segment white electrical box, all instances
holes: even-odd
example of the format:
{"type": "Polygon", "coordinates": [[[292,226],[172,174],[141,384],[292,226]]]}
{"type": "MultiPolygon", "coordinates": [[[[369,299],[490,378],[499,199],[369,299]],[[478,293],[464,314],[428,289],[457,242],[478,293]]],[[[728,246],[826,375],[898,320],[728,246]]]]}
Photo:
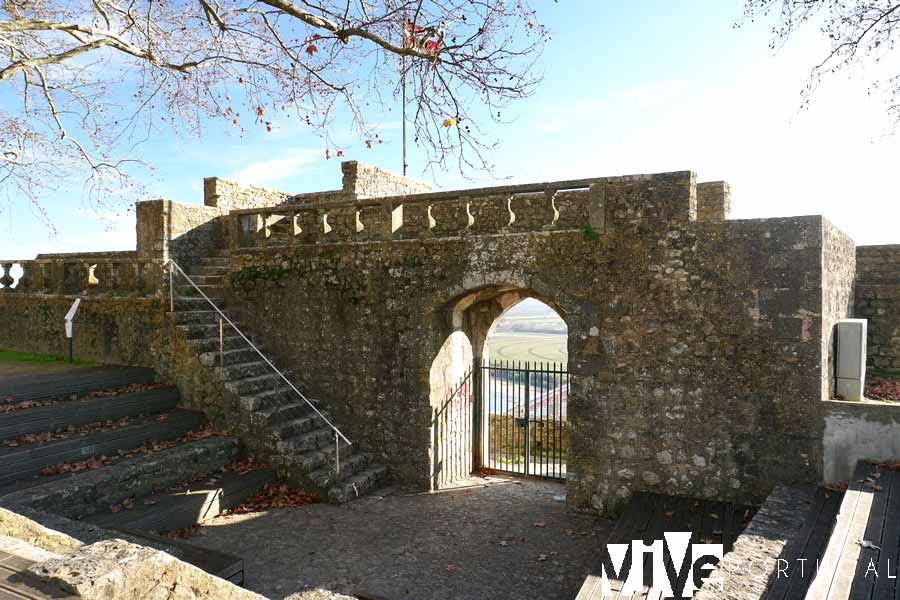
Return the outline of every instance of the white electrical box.
{"type": "Polygon", "coordinates": [[[836,340],[835,372],[836,382],[835,395],[849,401],[858,401],[863,399],[866,364],[867,319],[846,319],[837,323],[835,332],[836,340]]]}

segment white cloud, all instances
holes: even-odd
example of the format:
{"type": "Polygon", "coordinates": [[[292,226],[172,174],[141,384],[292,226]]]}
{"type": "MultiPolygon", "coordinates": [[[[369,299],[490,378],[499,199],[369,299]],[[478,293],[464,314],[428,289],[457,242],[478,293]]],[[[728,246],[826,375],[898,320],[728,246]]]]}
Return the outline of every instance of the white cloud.
{"type": "Polygon", "coordinates": [[[266,187],[270,187],[297,175],[322,158],[322,151],[310,149],[295,149],[285,152],[286,156],[250,163],[226,177],[244,184],[266,187]]]}

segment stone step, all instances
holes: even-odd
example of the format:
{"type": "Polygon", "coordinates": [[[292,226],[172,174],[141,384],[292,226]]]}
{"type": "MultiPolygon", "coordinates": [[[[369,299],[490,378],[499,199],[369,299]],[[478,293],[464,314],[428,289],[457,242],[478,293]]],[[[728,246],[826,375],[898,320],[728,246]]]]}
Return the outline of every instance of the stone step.
{"type": "MultiPolygon", "coordinates": [[[[205,299],[198,295],[194,297],[177,296],[174,300],[174,306],[176,311],[180,311],[211,310],[210,303],[205,299]]],[[[217,296],[216,297],[210,296],[209,298],[219,309],[223,309],[225,302],[224,298],[217,296]]],[[[165,302],[170,302],[167,297],[165,302]]]]}
{"type": "MultiPolygon", "coordinates": [[[[175,311],[169,314],[176,324],[180,325],[197,324],[201,324],[208,325],[213,324],[218,325],[218,321],[221,317],[218,312],[209,307],[208,309],[175,311]]],[[[223,311],[228,318],[235,322],[237,315],[232,311],[223,311]]],[[[227,322],[224,322],[225,327],[228,328],[227,322]]]]}
{"type": "Polygon", "coordinates": [[[332,487],[337,483],[343,481],[364,470],[370,463],[369,457],[363,453],[349,454],[345,459],[342,454],[340,465],[340,473],[335,477],[335,465],[333,461],[327,465],[309,473],[309,479],[320,488],[325,489],[332,487]]]}
{"type": "Polygon", "coordinates": [[[0,414],[0,440],[10,440],[19,436],[61,431],[70,425],[76,426],[110,420],[115,421],[125,417],[156,413],[174,409],[179,399],[178,389],[172,387],[167,387],[112,396],[81,400],[66,400],[47,405],[13,411],[0,414]]]}
{"type": "MultiPolygon", "coordinates": [[[[224,364],[227,365],[249,362],[255,359],[259,358],[259,354],[251,347],[245,344],[243,348],[224,351],[224,364]]],[[[212,367],[220,365],[220,355],[218,350],[210,352],[205,352],[200,354],[200,362],[205,366],[212,367]]]]}
{"type": "MultiPolygon", "coordinates": [[[[199,287],[208,286],[219,286],[223,285],[225,281],[225,277],[224,275],[226,271],[224,270],[217,274],[193,274],[189,275],[190,279],[199,287]]],[[[189,285],[185,281],[178,285],[189,285]]]]}
{"type": "Polygon", "coordinates": [[[286,439],[276,442],[276,446],[279,452],[285,453],[294,452],[305,452],[318,449],[334,443],[334,433],[332,429],[326,426],[306,432],[298,434],[286,439]]]}
{"type": "MultiPolygon", "coordinates": [[[[188,323],[190,324],[177,325],[178,329],[190,340],[194,339],[211,338],[218,340],[220,331],[218,323],[200,324],[202,323],[188,323]]],[[[226,323],[223,329],[224,336],[239,336],[233,328],[226,323]]],[[[237,323],[234,324],[239,326],[237,323]]]]}
{"type": "Polygon", "coordinates": [[[232,393],[239,396],[261,392],[267,390],[271,390],[276,389],[281,386],[283,381],[278,375],[273,372],[258,376],[231,381],[226,381],[224,385],[227,390],[232,393]]]}
{"type": "Polygon", "coordinates": [[[4,505],[28,505],[38,510],[56,513],[68,518],[81,519],[119,504],[127,498],[144,497],[184,481],[193,481],[237,459],[239,443],[236,438],[213,437],[195,442],[182,443],[160,451],[117,460],[103,467],[66,475],[39,478],[37,485],[32,484],[1,498],[4,505]]]}
{"type": "Polygon", "coordinates": [[[300,469],[303,473],[307,474],[334,463],[335,445],[332,443],[321,448],[300,453],[287,453],[276,456],[271,459],[287,470],[291,470],[296,468],[300,469]]]}
{"type": "Polygon", "coordinates": [[[112,430],[95,432],[84,435],[74,434],[68,438],[4,448],[0,452],[0,488],[8,488],[20,480],[39,477],[44,468],[100,456],[114,456],[120,451],[126,452],[141,447],[145,442],[177,439],[206,421],[202,413],[180,410],[134,419],[127,425],[112,430]]]}
{"type": "Polygon", "coordinates": [[[275,472],[270,469],[260,469],[244,473],[220,470],[206,475],[198,480],[171,490],[149,496],[136,498],[132,508],[115,512],[104,512],[85,519],[94,524],[109,528],[130,528],[156,532],[163,532],[191,527],[218,516],[222,511],[236,507],[257,493],[267,484],[275,481],[275,472]]]}
{"type": "Polygon", "coordinates": [[[310,415],[301,417],[280,423],[269,428],[270,436],[273,440],[279,441],[288,439],[301,434],[313,430],[317,424],[321,424],[322,420],[316,415],[310,412],[310,415]]]}
{"type": "Polygon", "coordinates": [[[176,298],[202,298],[204,294],[207,298],[222,297],[224,289],[222,285],[201,285],[193,286],[188,283],[176,284],[176,298]]]}
{"type": "MultiPolygon", "coordinates": [[[[258,393],[242,395],[239,401],[242,409],[249,412],[263,411],[269,409],[273,409],[283,405],[292,404],[298,400],[297,394],[287,384],[272,390],[266,390],[258,393]]],[[[253,355],[258,356],[255,351],[253,355]]]]}
{"type": "MultiPolygon", "coordinates": [[[[250,416],[251,420],[256,423],[267,426],[272,426],[290,421],[310,414],[311,410],[308,404],[294,394],[296,401],[286,404],[279,405],[269,408],[252,412],[250,416]]],[[[311,401],[315,406],[315,401],[311,401]]]]}
{"type": "Polygon", "coordinates": [[[381,486],[386,479],[387,471],[385,467],[376,465],[356,474],[349,478],[338,483],[329,489],[327,493],[327,498],[329,502],[340,504],[357,498],[367,494],[381,486]]]}
{"type": "Polygon", "coordinates": [[[259,358],[258,353],[256,357],[258,360],[241,363],[230,364],[226,361],[224,369],[224,377],[226,381],[236,381],[248,378],[255,377],[274,372],[268,364],[259,358]]]}
{"type": "MultiPolygon", "coordinates": [[[[218,353],[220,346],[220,341],[218,335],[214,337],[188,339],[188,343],[197,353],[215,353],[218,357],[218,353]]],[[[226,351],[231,350],[248,349],[252,350],[246,341],[241,337],[237,335],[226,335],[222,341],[226,351]]]]}
{"type": "Polygon", "coordinates": [[[228,267],[231,260],[229,256],[205,256],[199,258],[195,263],[198,267],[221,266],[228,267]]]}
{"type": "Polygon", "coordinates": [[[189,275],[192,279],[196,276],[225,276],[229,271],[229,265],[198,265],[190,270],[189,275]]]}

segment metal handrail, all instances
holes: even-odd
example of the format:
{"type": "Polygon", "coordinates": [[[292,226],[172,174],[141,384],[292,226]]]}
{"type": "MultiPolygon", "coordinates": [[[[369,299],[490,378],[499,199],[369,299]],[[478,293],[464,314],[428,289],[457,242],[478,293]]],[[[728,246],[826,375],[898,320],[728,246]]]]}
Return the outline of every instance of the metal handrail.
{"type": "Polygon", "coordinates": [[[256,352],[284,381],[295,392],[299,395],[302,400],[306,402],[319,417],[342,439],[349,445],[353,444],[328,418],[324,416],[306,396],[296,388],[292,382],[282,373],[212,301],[171,257],[167,262],[170,269],[170,307],[174,309],[174,287],[171,283],[175,268],[209,304],[256,352]]]}

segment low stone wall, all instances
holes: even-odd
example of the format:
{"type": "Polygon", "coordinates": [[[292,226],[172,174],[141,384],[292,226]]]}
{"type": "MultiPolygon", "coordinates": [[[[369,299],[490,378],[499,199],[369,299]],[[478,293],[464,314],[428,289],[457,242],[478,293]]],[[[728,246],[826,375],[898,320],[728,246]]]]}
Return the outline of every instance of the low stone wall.
{"type": "MultiPolygon", "coordinates": [[[[75,357],[104,363],[154,367],[160,366],[160,360],[168,356],[165,337],[166,326],[163,302],[160,298],[133,298],[98,295],[83,298],[74,321],[73,347],[75,357]]],[[[38,352],[64,356],[68,355],[68,342],[65,336],[64,318],[76,297],[18,293],[4,293],[0,289],[0,312],[3,316],[3,324],[0,328],[0,348],[24,352],[38,352]]]]}
{"type": "Polygon", "coordinates": [[[894,371],[900,374],[900,245],[880,245],[878,246],[859,246],[856,251],[857,271],[855,316],[868,319],[867,364],[868,376],[877,375],[879,371],[894,371]]]}
{"type": "Polygon", "coordinates": [[[143,600],[148,598],[177,600],[189,598],[196,600],[266,600],[262,596],[241,588],[164,552],[119,539],[111,539],[81,547],[71,554],[47,560],[29,568],[33,573],[86,600],[143,600]]]}
{"type": "Polygon", "coordinates": [[[824,438],[824,482],[835,482],[849,480],[858,461],[862,460],[891,461],[900,459],[900,404],[881,402],[849,402],[836,400],[824,402],[826,410],[824,438]]]}
{"type": "MultiPolygon", "coordinates": [[[[36,562],[28,568],[34,575],[86,600],[143,600],[147,598],[174,599],[191,598],[197,600],[265,600],[265,598],[208,573],[161,550],[134,543],[125,539],[104,539],[90,543],[84,543],[66,534],[46,527],[38,521],[16,512],[0,507],[0,536],[8,536],[24,546],[20,549],[31,555],[36,562]]],[[[92,526],[92,537],[114,534],[92,526]]]]}

